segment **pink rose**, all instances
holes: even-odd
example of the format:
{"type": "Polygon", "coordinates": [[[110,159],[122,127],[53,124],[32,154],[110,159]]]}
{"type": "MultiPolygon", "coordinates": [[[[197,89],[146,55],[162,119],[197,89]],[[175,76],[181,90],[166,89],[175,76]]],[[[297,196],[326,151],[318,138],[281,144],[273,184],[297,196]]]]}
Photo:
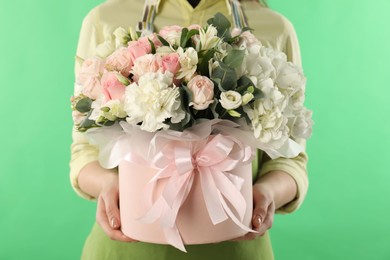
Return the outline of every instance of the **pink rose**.
{"type": "Polygon", "coordinates": [[[175,25],[171,26],[166,26],[160,29],[159,34],[162,37],[172,45],[175,44],[179,44],[181,35],[182,27],[175,25]]]}
{"type": "Polygon", "coordinates": [[[194,107],[197,110],[203,110],[207,108],[210,104],[214,102],[214,85],[212,81],[208,78],[204,76],[198,75],[197,75],[190,80],[187,85],[192,94],[192,100],[189,105],[194,107]]]}
{"type": "Polygon", "coordinates": [[[181,66],[180,67],[180,63],[179,59],[180,57],[178,53],[171,53],[162,57],[162,64],[163,72],[168,71],[175,75],[179,70],[181,66]]]}
{"type": "Polygon", "coordinates": [[[191,25],[188,27],[187,27],[189,31],[194,30],[200,30],[202,27],[199,25],[197,24],[193,24],[191,25]]]}
{"type": "Polygon", "coordinates": [[[128,49],[130,53],[130,54],[134,65],[135,60],[149,53],[150,53],[151,49],[149,41],[146,45],[146,43],[142,41],[131,41],[133,42],[129,42],[128,49]]]}
{"type": "Polygon", "coordinates": [[[138,82],[139,77],[144,74],[150,72],[155,72],[160,71],[162,70],[161,57],[151,54],[147,54],[137,59],[134,63],[133,70],[132,68],[133,77],[133,81],[138,82]]]}
{"type": "Polygon", "coordinates": [[[129,50],[125,47],[120,47],[122,48],[117,49],[114,53],[107,57],[105,65],[105,68],[110,71],[119,71],[123,76],[128,77],[130,73],[131,67],[132,69],[133,63],[132,56],[129,50]]]}
{"type": "Polygon", "coordinates": [[[83,87],[81,92],[88,97],[92,99],[96,99],[100,95],[101,91],[100,78],[100,74],[103,70],[103,63],[101,59],[97,58],[92,58],[84,61],[77,76],[77,84],[83,87]]]}
{"type": "Polygon", "coordinates": [[[121,83],[118,79],[119,73],[117,72],[105,72],[102,77],[101,82],[103,89],[103,94],[105,95],[106,101],[113,100],[119,100],[123,97],[125,92],[126,86],[121,83]]]}
{"type": "Polygon", "coordinates": [[[244,31],[246,32],[241,33],[241,29],[237,28],[234,28],[231,33],[232,36],[234,37],[240,35],[239,40],[236,44],[236,45],[240,46],[244,44],[245,47],[249,48],[254,45],[256,44],[260,44],[259,40],[249,31],[244,31]]]}
{"type": "Polygon", "coordinates": [[[162,46],[162,44],[159,39],[158,40],[157,34],[154,33],[152,34],[138,39],[139,42],[143,44],[148,51],[148,53],[151,53],[151,45],[149,41],[150,40],[154,45],[156,49],[161,46],[162,46]]]}

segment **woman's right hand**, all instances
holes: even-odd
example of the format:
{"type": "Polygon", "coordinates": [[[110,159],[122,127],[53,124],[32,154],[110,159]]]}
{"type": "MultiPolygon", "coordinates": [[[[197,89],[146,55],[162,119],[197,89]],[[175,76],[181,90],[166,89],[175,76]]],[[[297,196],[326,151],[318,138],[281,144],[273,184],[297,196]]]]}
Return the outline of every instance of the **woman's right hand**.
{"type": "Polygon", "coordinates": [[[124,235],[120,229],[121,225],[119,210],[119,188],[118,177],[116,173],[115,175],[111,175],[110,179],[102,185],[102,188],[97,200],[97,207],[96,218],[97,222],[110,239],[125,242],[136,242],[136,240],[130,238],[124,235]]]}

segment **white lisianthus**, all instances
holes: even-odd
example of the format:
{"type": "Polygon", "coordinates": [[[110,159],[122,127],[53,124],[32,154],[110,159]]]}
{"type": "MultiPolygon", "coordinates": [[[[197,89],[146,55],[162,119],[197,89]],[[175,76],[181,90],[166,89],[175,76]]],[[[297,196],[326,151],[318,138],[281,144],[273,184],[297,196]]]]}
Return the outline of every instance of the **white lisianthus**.
{"type": "Polygon", "coordinates": [[[232,110],[237,108],[241,106],[242,102],[242,98],[241,94],[235,91],[229,90],[230,91],[222,92],[220,96],[220,100],[219,100],[223,108],[227,110],[232,110]]]}
{"type": "Polygon", "coordinates": [[[242,104],[243,106],[247,104],[251,101],[253,100],[254,96],[252,93],[245,93],[242,97],[242,104]]]}
{"type": "Polygon", "coordinates": [[[124,110],[124,103],[120,100],[115,99],[107,102],[103,107],[107,109],[102,109],[101,116],[111,121],[114,121],[119,118],[124,118],[128,115],[127,114],[124,110]]]}
{"type": "Polygon", "coordinates": [[[115,42],[116,48],[118,48],[122,46],[125,46],[131,38],[130,33],[127,31],[122,27],[118,27],[113,33],[115,37],[115,42]]]}
{"type": "Polygon", "coordinates": [[[177,52],[179,55],[179,60],[181,68],[180,69],[177,76],[178,80],[183,78],[187,80],[190,80],[193,76],[196,70],[198,62],[198,57],[197,52],[194,48],[190,47],[184,52],[184,48],[178,47],[177,52]]]}
{"type": "Polygon", "coordinates": [[[140,77],[138,83],[133,83],[126,88],[125,99],[125,105],[124,110],[128,113],[127,122],[134,125],[142,122],[141,129],[151,132],[157,131],[162,128],[166,129],[170,126],[164,123],[166,120],[170,118],[172,123],[178,123],[185,117],[185,113],[181,108],[179,88],[171,84],[172,82],[173,75],[168,72],[164,73],[158,72],[156,73],[146,73],[140,77]]]}

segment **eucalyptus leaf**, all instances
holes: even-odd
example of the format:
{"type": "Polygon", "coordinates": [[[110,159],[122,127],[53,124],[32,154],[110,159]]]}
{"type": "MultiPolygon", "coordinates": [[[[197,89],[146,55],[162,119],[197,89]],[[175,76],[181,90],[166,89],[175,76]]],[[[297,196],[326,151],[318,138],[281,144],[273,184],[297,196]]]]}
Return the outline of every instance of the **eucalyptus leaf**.
{"type": "Polygon", "coordinates": [[[230,90],[234,90],[237,86],[237,76],[235,70],[226,66],[223,66],[223,63],[218,63],[221,65],[214,69],[212,75],[211,74],[211,79],[217,83],[219,88],[222,92],[230,90]]]}
{"type": "Polygon", "coordinates": [[[85,113],[90,111],[91,109],[91,105],[93,101],[89,98],[87,97],[78,101],[75,107],[77,111],[82,112],[80,113],[85,113]]]}
{"type": "Polygon", "coordinates": [[[223,59],[223,63],[230,67],[231,68],[237,68],[241,66],[243,62],[245,55],[245,50],[244,50],[233,49],[228,52],[226,57],[223,59]]]}
{"type": "Polygon", "coordinates": [[[226,41],[228,41],[232,38],[230,32],[231,23],[230,22],[224,15],[218,12],[218,13],[215,14],[213,18],[211,18],[206,22],[210,25],[214,25],[212,26],[216,27],[218,33],[218,37],[222,38],[226,41]]]}
{"type": "Polygon", "coordinates": [[[199,70],[201,75],[208,77],[209,75],[209,60],[213,58],[216,51],[215,49],[210,49],[199,57],[200,62],[198,64],[198,70],[199,70]]]}

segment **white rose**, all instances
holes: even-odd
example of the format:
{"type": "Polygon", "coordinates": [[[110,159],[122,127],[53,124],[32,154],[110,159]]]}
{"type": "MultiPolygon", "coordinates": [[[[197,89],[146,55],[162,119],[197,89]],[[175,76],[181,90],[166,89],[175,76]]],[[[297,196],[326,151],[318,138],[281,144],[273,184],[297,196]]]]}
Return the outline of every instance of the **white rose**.
{"type": "Polygon", "coordinates": [[[186,80],[190,80],[193,76],[197,68],[198,61],[198,57],[197,53],[195,49],[191,47],[189,48],[184,52],[183,48],[179,47],[177,51],[179,55],[179,60],[181,68],[180,69],[177,76],[178,79],[185,78],[186,80]]]}
{"type": "Polygon", "coordinates": [[[241,94],[235,91],[229,90],[230,91],[222,92],[220,96],[220,100],[219,100],[223,108],[224,108],[227,110],[232,110],[237,108],[241,106],[242,102],[242,98],[241,94]]]}
{"type": "Polygon", "coordinates": [[[128,113],[127,122],[134,125],[142,122],[141,129],[151,132],[157,131],[162,128],[166,129],[170,126],[164,123],[166,120],[170,118],[172,123],[178,123],[185,117],[185,113],[181,108],[180,94],[178,87],[172,86],[172,81],[173,75],[168,72],[164,73],[159,72],[155,73],[146,73],[140,77],[138,83],[133,83],[126,88],[125,101],[125,105],[124,110],[128,113]]]}

